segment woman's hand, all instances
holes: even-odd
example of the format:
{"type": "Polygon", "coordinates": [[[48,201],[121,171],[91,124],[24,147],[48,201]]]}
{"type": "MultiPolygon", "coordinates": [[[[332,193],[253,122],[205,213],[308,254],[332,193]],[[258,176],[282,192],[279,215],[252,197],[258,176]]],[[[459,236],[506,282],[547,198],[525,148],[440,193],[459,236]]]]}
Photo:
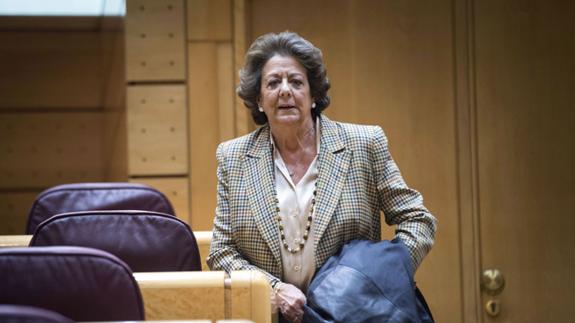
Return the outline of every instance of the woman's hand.
{"type": "Polygon", "coordinates": [[[272,305],[280,310],[284,318],[291,322],[298,323],[302,322],[304,312],[303,307],[306,302],[306,297],[303,292],[293,285],[292,284],[278,283],[275,289],[274,295],[272,298],[272,305]]]}

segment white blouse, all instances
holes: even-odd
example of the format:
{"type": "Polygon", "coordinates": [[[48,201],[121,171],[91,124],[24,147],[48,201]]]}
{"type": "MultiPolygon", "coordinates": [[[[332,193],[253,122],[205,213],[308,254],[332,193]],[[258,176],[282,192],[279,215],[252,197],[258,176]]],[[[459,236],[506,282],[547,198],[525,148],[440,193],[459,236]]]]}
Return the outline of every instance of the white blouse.
{"type": "MultiPolygon", "coordinates": [[[[292,180],[288,170],[278,150],[274,148],[275,178],[275,186],[279,202],[280,216],[284,228],[285,240],[292,249],[297,247],[303,237],[306,227],[307,219],[310,213],[315,184],[318,176],[317,159],[317,154],[304,175],[296,186],[292,180]]],[[[314,225],[315,214],[312,214],[312,221],[308,238],[301,250],[295,253],[291,253],[286,250],[279,235],[283,272],[283,282],[292,284],[300,289],[305,294],[315,272],[314,225]]],[[[319,153],[320,134],[319,123],[316,132],[317,152],[319,153]]],[[[272,137],[272,145],[274,145],[272,137]]]]}

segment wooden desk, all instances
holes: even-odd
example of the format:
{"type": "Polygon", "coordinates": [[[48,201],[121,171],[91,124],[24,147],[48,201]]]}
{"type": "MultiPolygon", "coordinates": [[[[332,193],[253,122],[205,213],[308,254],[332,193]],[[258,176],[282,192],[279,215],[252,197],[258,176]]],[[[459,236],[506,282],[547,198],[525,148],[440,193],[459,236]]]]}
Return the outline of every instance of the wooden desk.
{"type": "Polygon", "coordinates": [[[144,300],[146,320],[167,320],[200,319],[214,320],[223,319],[247,319],[257,323],[268,323],[272,321],[270,298],[271,289],[267,280],[264,275],[256,271],[233,271],[229,277],[225,272],[218,271],[210,272],[164,272],[134,273],[134,277],[138,283],[144,300]]]}

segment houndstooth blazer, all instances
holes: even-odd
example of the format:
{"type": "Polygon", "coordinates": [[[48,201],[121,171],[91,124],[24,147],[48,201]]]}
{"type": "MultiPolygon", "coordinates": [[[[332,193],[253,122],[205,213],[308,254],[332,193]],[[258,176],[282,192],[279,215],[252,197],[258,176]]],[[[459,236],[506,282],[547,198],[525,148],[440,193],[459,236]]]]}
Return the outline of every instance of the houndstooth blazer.
{"type": "MultiPolygon", "coordinates": [[[[436,227],[436,220],[423,205],[423,199],[418,192],[407,187],[388,150],[386,138],[380,126],[367,126],[348,124],[331,121],[325,115],[318,118],[321,127],[320,150],[318,158],[317,201],[313,228],[315,235],[314,245],[316,252],[315,265],[317,269],[346,242],[356,239],[380,240],[380,215],[382,210],[387,224],[396,226],[396,235],[408,246],[415,269],[432,246],[436,227]]],[[[282,269],[275,197],[274,165],[270,140],[270,127],[266,125],[247,135],[220,144],[217,150],[218,170],[218,190],[216,213],[213,230],[213,237],[207,262],[211,270],[259,270],[265,273],[273,286],[282,278],[282,269]]]]}

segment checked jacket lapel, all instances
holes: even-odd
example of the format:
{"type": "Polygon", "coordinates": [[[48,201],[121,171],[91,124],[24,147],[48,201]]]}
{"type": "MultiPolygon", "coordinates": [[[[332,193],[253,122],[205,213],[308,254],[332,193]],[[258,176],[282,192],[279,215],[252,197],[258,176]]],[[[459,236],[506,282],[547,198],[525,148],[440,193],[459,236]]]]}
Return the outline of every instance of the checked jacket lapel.
{"type": "Polygon", "coordinates": [[[321,116],[321,136],[320,149],[318,161],[317,200],[316,211],[316,215],[314,219],[314,229],[315,239],[314,244],[316,252],[316,265],[317,269],[329,255],[329,245],[330,241],[322,240],[324,234],[331,220],[338,203],[347,175],[352,153],[350,149],[346,148],[344,141],[340,136],[337,124],[328,119],[326,116],[321,116]]]}
{"type": "Polygon", "coordinates": [[[253,146],[246,155],[244,165],[244,175],[249,203],[257,227],[263,239],[269,247],[274,257],[275,263],[279,265],[278,270],[283,276],[280,249],[280,243],[278,234],[276,192],[274,181],[274,164],[272,154],[272,148],[270,140],[270,131],[269,126],[265,126],[261,130],[255,141],[253,146]]]}

